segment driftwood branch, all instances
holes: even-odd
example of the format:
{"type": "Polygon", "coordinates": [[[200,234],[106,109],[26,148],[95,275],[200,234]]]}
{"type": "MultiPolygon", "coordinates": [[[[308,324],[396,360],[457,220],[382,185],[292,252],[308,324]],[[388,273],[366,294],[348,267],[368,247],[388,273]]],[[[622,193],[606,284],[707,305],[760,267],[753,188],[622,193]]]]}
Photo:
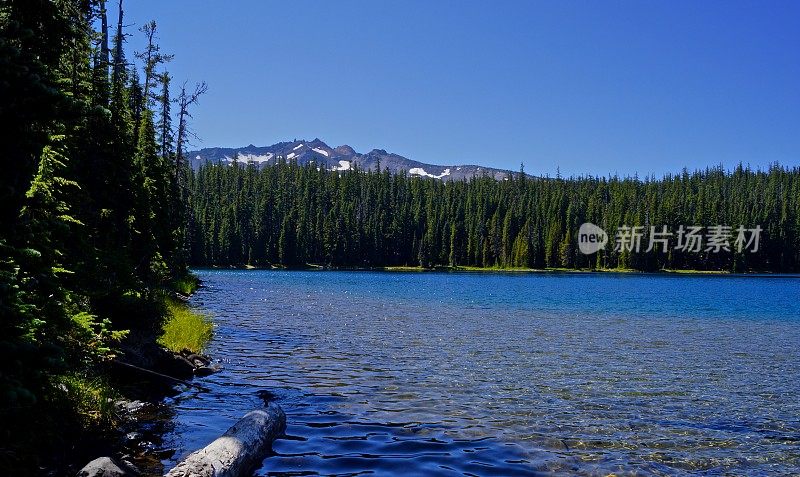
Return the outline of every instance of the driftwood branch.
{"type": "Polygon", "coordinates": [[[201,385],[183,380],[164,374],[124,362],[115,360],[111,363],[133,370],[173,382],[191,387],[194,387],[204,391],[210,391],[209,389],[201,385]]]}
{"type": "Polygon", "coordinates": [[[164,477],[243,477],[250,474],[261,462],[269,451],[274,440],[285,432],[286,418],[282,409],[276,403],[269,403],[264,410],[256,410],[247,414],[219,438],[203,448],[191,454],[168,473],[164,477]]]}

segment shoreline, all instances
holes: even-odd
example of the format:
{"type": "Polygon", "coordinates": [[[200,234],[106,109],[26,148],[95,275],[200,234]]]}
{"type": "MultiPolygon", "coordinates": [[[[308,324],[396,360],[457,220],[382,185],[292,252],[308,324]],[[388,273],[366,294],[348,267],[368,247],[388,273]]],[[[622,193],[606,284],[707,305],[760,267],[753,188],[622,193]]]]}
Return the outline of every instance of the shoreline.
{"type": "MultiPolygon", "coordinates": [[[[155,358],[159,355],[171,354],[175,362],[170,364],[183,368],[165,370],[160,366],[155,367],[164,373],[160,379],[152,369],[139,369],[138,373],[149,371],[150,377],[142,380],[152,388],[148,397],[126,393],[123,385],[114,403],[121,421],[110,432],[105,455],[94,460],[104,459],[123,468],[127,466],[142,475],[160,475],[169,470],[162,465],[163,457],[146,445],[158,441],[161,432],[156,430],[172,418],[166,399],[181,385],[195,387],[204,390],[202,384],[197,383],[194,377],[202,378],[208,374],[196,374],[197,369],[214,369],[210,374],[218,369],[211,365],[211,357],[203,353],[202,349],[196,351],[171,349],[159,339],[139,343],[128,350],[136,350],[144,358],[155,358]],[[190,373],[179,376],[173,374],[176,370],[190,373]],[[203,363],[192,362],[197,358],[202,358],[203,363]],[[157,345],[160,351],[153,351],[157,345]]],[[[722,271],[676,270],[642,271],[627,269],[597,269],[593,270],[505,268],[457,267],[443,267],[425,268],[417,266],[373,267],[326,267],[310,264],[305,267],[260,267],[250,266],[228,267],[194,267],[190,270],[238,270],[329,271],[335,271],[407,273],[535,274],[584,275],[594,274],[645,275],[678,277],[685,276],[771,278],[800,278],[800,274],[780,274],[759,272],[743,273],[734,273],[722,271]]],[[[188,309],[188,300],[203,283],[194,277],[191,288],[175,294],[180,307],[188,309]]]]}
{"type": "Polygon", "coordinates": [[[782,272],[760,271],[734,272],[723,270],[665,269],[648,271],[631,269],[604,269],[532,268],[475,267],[469,266],[440,266],[428,268],[419,266],[389,266],[367,267],[330,267],[317,264],[307,264],[303,266],[265,266],[243,265],[217,266],[191,266],[191,270],[249,270],[256,271],[263,270],[286,271],[321,271],[387,272],[416,273],[460,273],[515,274],[585,274],[679,276],[749,277],[756,278],[800,278],[800,272],[782,272]]]}
{"type": "Polygon", "coordinates": [[[203,378],[219,370],[203,349],[211,336],[212,321],[208,315],[195,311],[186,302],[203,284],[192,273],[173,285],[172,296],[166,296],[163,302],[166,314],[159,330],[133,330],[119,345],[119,354],[109,365],[102,375],[113,391],[113,404],[116,421],[113,426],[104,430],[105,437],[92,453],[90,445],[83,453],[95,457],[92,461],[75,460],[61,464],[76,470],[92,468],[111,471],[118,467],[127,475],[163,475],[162,457],[151,446],[160,439],[164,424],[171,418],[167,399],[178,393],[178,385],[206,390],[196,378],[203,378]]]}

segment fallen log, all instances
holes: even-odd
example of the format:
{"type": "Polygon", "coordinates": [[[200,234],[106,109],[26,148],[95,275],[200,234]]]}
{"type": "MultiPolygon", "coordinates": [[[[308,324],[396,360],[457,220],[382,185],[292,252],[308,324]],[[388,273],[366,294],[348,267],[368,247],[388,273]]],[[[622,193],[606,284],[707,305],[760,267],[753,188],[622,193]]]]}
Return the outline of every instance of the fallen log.
{"type": "Polygon", "coordinates": [[[167,473],[165,477],[242,477],[250,474],[261,462],[269,451],[274,440],[285,432],[286,418],[282,409],[275,403],[269,403],[265,409],[252,411],[247,414],[219,438],[200,450],[194,452],[167,473]]]}

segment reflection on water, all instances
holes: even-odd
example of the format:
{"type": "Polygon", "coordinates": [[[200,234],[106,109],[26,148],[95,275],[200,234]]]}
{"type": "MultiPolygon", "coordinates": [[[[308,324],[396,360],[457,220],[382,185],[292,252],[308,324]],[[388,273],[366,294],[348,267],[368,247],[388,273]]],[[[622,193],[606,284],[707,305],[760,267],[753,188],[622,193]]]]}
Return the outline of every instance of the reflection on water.
{"type": "Polygon", "coordinates": [[[639,275],[511,274],[227,271],[200,271],[206,286],[192,300],[215,315],[216,327],[209,354],[222,361],[225,370],[203,381],[212,392],[187,391],[175,399],[175,428],[164,444],[178,449],[174,460],[214,439],[244,413],[260,404],[257,390],[270,389],[288,414],[287,438],[278,441],[257,475],[358,475],[362,474],[451,475],[791,475],[800,472],[800,280],[785,278],[675,277],[639,275]]]}

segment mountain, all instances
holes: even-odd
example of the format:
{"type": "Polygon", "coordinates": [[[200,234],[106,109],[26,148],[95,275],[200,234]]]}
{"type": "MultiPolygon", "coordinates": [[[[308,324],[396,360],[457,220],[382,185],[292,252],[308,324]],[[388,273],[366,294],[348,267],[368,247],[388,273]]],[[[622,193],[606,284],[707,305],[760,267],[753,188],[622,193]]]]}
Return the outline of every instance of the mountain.
{"type": "Polygon", "coordinates": [[[352,147],[345,145],[332,148],[318,138],[311,141],[299,140],[288,142],[281,142],[270,146],[262,147],[251,145],[239,148],[206,148],[189,152],[191,168],[196,169],[207,162],[229,164],[235,160],[241,164],[252,163],[261,168],[276,164],[282,157],[289,161],[294,160],[301,165],[313,163],[332,171],[343,171],[356,167],[361,170],[377,170],[379,163],[381,171],[386,169],[394,173],[405,172],[413,176],[430,177],[443,180],[467,180],[485,175],[498,180],[505,180],[517,172],[474,165],[453,165],[445,166],[422,163],[381,149],[375,149],[364,154],[356,152],[352,147]]]}

